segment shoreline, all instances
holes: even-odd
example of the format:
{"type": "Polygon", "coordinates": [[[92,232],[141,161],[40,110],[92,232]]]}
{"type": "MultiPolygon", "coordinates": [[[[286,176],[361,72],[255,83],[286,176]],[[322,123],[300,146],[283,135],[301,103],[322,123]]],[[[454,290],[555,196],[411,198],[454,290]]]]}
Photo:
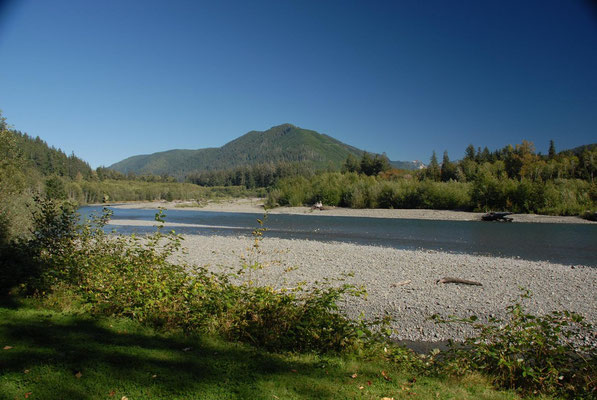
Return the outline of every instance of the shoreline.
{"type": "MultiPolygon", "coordinates": [[[[354,209],[338,207],[327,207],[323,210],[313,210],[309,207],[301,206],[299,207],[279,207],[266,210],[270,214],[309,215],[351,217],[384,218],[454,221],[481,221],[481,216],[486,213],[461,211],[422,209],[354,209]]],[[[126,209],[156,209],[160,207],[170,210],[179,210],[242,213],[258,213],[262,214],[266,211],[263,206],[264,199],[256,198],[243,199],[231,199],[220,201],[209,201],[203,206],[193,206],[194,202],[188,201],[178,201],[168,202],[164,201],[148,202],[125,202],[105,205],[115,208],[126,209]]],[[[550,223],[573,224],[597,224],[597,222],[586,220],[576,216],[554,216],[531,214],[511,214],[514,223],[550,223]]]]}

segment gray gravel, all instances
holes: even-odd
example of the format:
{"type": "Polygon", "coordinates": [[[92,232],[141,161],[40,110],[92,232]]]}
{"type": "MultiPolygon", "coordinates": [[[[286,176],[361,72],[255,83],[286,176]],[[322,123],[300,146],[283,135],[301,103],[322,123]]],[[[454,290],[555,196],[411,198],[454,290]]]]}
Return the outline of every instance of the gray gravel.
{"type": "Polygon", "coordinates": [[[198,265],[208,265],[211,269],[221,271],[241,267],[243,257],[250,262],[256,260],[266,265],[263,270],[252,272],[244,276],[258,284],[271,285],[280,288],[294,287],[300,281],[311,283],[327,278],[339,278],[346,273],[355,273],[345,281],[367,287],[368,295],[366,299],[350,298],[341,306],[350,317],[357,317],[362,314],[368,319],[388,313],[394,318],[395,338],[399,340],[426,341],[461,340],[470,333],[457,324],[438,325],[428,319],[432,314],[463,316],[477,315],[483,320],[491,316],[504,317],[506,307],[521,294],[519,287],[530,289],[534,296],[524,303],[530,312],[541,314],[564,309],[581,313],[591,324],[597,322],[597,269],[584,266],[568,266],[544,262],[419,250],[415,251],[335,242],[325,243],[316,241],[266,238],[261,241],[258,252],[252,248],[253,240],[249,237],[197,236],[187,235],[183,244],[189,252],[183,256],[186,261],[198,265]],[[452,277],[481,282],[483,286],[452,284],[436,284],[437,279],[452,277]],[[394,285],[407,280],[412,282],[401,286],[394,285]]]}

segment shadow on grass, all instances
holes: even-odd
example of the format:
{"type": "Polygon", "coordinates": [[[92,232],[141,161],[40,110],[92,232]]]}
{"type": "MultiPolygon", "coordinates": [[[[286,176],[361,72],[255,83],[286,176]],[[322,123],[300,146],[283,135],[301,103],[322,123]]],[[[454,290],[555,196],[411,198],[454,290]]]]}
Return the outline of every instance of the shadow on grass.
{"type": "Polygon", "coordinates": [[[315,364],[283,361],[280,357],[245,346],[227,343],[207,338],[195,337],[160,336],[127,320],[98,321],[82,316],[27,309],[12,310],[5,308],[0,310],[0,398],[63,399],[131,398],[274,398],[275,381],[294,382],[292,389],[294,396],[304,398],[330,398],[334,396],[326,387],[315,387],[309,382],[323,373],[315,364]],[[293,371],[298,369],[305,380],[301,382],[293,371]],[[2,350],[7,344],[13,348],[2,350]]]}

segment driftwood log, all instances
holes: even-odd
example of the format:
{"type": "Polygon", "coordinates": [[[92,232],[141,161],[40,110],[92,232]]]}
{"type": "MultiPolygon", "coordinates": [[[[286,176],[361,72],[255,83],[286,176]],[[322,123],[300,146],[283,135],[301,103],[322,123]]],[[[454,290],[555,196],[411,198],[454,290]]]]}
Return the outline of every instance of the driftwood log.
{"type": "Polygon", "coordinates": [[[448,283],[465,284],[470,285],[481,286],[483,285],[479,282],[468,280],[457,278],[449,277],[445,277],[436,281],[436,284],[440,283],[444,284],[448,283]]]}

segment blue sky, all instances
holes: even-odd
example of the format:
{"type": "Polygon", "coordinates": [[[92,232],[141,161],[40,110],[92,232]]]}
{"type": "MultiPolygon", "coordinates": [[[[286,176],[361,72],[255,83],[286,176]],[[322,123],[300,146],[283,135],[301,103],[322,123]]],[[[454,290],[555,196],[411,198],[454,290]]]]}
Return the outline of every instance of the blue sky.
{"type": "Polygon", "coordinates": [[[374,152],[386,152],[392,160],[428,160],[432,151],[448,151],[453,160],[461,157],[468,143],[493,149],[527,140],[534,141],[538,150],[546,152],[550,138],[559,150],[597,141],[597,10],[587,1],[398,1],[233,1],[32,0],[0,2],[0,96],[0,108],[10,125],[88,160],[93,167],[111,164],[129,156],[177,148],[217,147],[251,130],[262,130],[285,122],[326,133],[349,144],[374,152]]]}

